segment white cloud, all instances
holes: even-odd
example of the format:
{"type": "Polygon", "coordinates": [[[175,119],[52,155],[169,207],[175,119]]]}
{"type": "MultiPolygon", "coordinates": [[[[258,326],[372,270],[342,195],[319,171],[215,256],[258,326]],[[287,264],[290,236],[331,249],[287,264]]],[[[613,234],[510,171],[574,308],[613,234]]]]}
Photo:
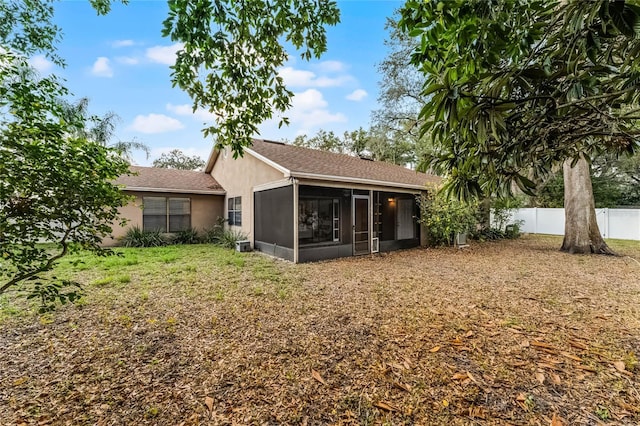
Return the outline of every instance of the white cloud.
{"type": "Polygon", "coordinates": [[[368,94],[365,90],[361,89],[357,89],[348,95],[346,97],[347,100],[356,101],[360,101],[364,99],[368,94]]]}
{"type": "Polygon", "coordinates": [[[169,103],[165,106],[167,110],[177,115],[186,116],[192,116],[198,119],[206,121],[214,121],[216,118],[214,114],[207,111],[203,109],[197,109],[194,113],[192,106],[188,104],[176,105],[169,103]]]}
{"type": "Polygon", "coordinates": [[[316,64],[316,68],[321,72],[329,73],[336,72],[341,72],[346,71],[347,67],[345,64],[339,61],[335,61],[329,60],[331,61],[324,61],[316,64]]]}
{"type": "Polygon", "coordinates": [[[327,109],[328,105],[321,92],[315,89],[309,89],[303,92],[295,94],[292,103],[292,107],[286,114],[289,118],[292,126],[299,126],[308,132],[311,128],[318,127],[331,123],[347,122],[347,117],[341,113],[332,113],[327,109]]]}
{"type": "Polygon", "coordinates": [[[283,78],[285,84],[289,87],[335,87],[340,86],[354,79],[352,76],[346,75],[340,75],[336,77],[318,76],[313,71],[295,69],[292,67],[283,67],[278,72],[279,76],[283,78]]]}
{"type": "Polygon", "coordinates": [[[110,60],[106,57],[98,57],[92,66],[91,73],[96,76],[101,77],[113,77],[113,71],[110,65],[110,60]]]}
{"type": "Polygon", "coordinates": [[[136,116],[132,124],[128,128],[128,129],[142,133],[149,134],[163,133],[178,130],[184,127],[180,121],[174,118],[161,114],[154,114],[152,113],[147,115],[140,115],[136,116]]]}
{"type": "Polygon", "coordinates": [[[129,39],[124,39],[126,40],[117,40],[112,43],[112,47],[115,48],[127,47],[135,45],[135,43],[134,41],[129,39]]]}
{"type": "Polygon", "coordinates": [[[298,109],[296,110],[306,111],[324,108],[328,105],[321,92],[315,89],[309,89],[300,93],[296,93],[292,101],[292,109],[298,109]]]}
{"type": "Polygon", "coordinates": [[[135,57],[121,56],[122,57],[117,57],[115,58],[117,62],[127,65],[135,65],[139,63],[139,59],[135,57]]]}
{"type": "Polygon", "coordinates": [[[177,43],[169,46],[157,46],[151,47],[146,49],[146,57],[153,62],[159,63],[167,65],[174,65],[176,58],[176,53],[183,48],[183,43],[177,43]]]}
{"type": "Polygon", "coordinates": [[[37,55],[29,59],[29,64],[39,72],[39,73],[44,74],[51,70],[54,64],[50,61],[43,55],[37,55]]]}

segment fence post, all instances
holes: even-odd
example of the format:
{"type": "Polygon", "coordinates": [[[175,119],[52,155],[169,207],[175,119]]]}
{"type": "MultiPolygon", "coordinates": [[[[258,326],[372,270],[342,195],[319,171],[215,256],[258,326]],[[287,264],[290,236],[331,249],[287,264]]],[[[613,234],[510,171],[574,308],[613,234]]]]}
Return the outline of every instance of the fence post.
{"type": "Polygon", "coordinates": [[[538,216],[537,207],[534,207],[534,234],[537,234],[538,222],[538,216]]]}

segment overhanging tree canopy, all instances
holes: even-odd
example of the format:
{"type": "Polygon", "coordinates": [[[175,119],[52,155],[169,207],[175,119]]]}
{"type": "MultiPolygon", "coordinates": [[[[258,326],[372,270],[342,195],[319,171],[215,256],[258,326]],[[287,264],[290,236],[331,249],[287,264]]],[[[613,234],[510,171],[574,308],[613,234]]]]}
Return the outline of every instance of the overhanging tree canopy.
{"type": "Polygon", "coordinates": [[[640,104],[640,8],[635,2],[522,0],[473,1],[454,0],[450,1],[408,1],[402,10],[401,28],[412,36],[420,38],[412,60],[426,76],[423,94],[431,97],[420,113],[424,119],[423,132],[430,133],[439,152],[429,161],[449,177],[444,190],[462,199],[490,193],[509,194],[514,184],[526,193],[531,193],[535,186],[533,181],[569,159],[569,173],[577,167],[588,167],[587,162],[604,152],[631,153],[637,148],[639,131],[636,126],[640,104]]]}

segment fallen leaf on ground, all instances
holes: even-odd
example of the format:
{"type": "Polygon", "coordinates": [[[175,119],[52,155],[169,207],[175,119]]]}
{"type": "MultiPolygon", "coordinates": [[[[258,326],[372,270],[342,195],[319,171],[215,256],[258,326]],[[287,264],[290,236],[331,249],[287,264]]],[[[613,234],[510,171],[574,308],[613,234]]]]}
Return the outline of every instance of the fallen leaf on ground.
{"type": "Polygon", "coordinates": [[[546,343],[533,340],[531,342],[530,340],[530,345],[535,347],[549,349],[556,349],[551,345],[546,343]]]}
{"type": "Polygon", "coordinates": [[[537,372],[535,375],[536,380],[541,384],[543,384],[545,380],[545,375],[541,372],[537,372]]]}
{"type": "Polygon", "coordinates": [[[205,399],[205,404],[208,409],[210,414],[213,412],[213,405],[214,401],[212,397],[207,396],[205,399]]]}
{"type": "Polygon", "coordinates": [[[469,406],[469,416],[473,418],[477,418],[486,419],[487,417],[487,410],[482,407],[471,406],[470,408],[469,406]]]}
{"type": "Polygon", "coordinates": [[[583,365],[577,365],[576,368],[593,373],[595,373],[598,371],[594,368],[589,366],[583,365]]]}
{"type": "Polygon", "coordinates": [[[613,364],[616,370],[621,371],[619,372],[624,372],[626,371],[626,367],[624,362],[622,361],[615,361],[613,364]]]}
{"type": "Polygon", "coordinates": [[[563,426],[566,424],[562,421],[561,417],[557,416],[558,415],[554,413],[552,418],[551,421],[550,426],[563,426]]]}
{"type": "Polygon", "coordinates": [[[429,350],[429,352],[434,353],[438,352],[441,348],[440,346],[437,346],[429,350]]]}
{"type": "Polygon", "coordinates": [[[379,401],[373,404],[373,405],[378,408],[387,411],[391,412],[398,411],[397,407],[391,403],[386,401],[379,401]]]}
{"type": "Polygon", "coordinates": [[[312,377],[319,382],[326,386],[327,384],[318,371],[314,370],[312,370],[312,377]]]}
{"type": "Polygon", "coordinates": [[[463,373],[457,372],[459,373],[455,373],[452,377],[452,380],[463,380],[469,378],[468,373],[463,373]]]}
{"type": "Polygon", "coordinates": [[[393,382],[393,385],[398,388],[407,392],[411,392],[411,387],[408,385],[403,383],[397,382],[393,382]]]}
{"type": "Polygon", "coordinates": [[[560,354],[567,358],[574,360],[578,362],[582,362],[582,359],[572,354],[562,351],[564,352],[560,352],[560,354]]]}

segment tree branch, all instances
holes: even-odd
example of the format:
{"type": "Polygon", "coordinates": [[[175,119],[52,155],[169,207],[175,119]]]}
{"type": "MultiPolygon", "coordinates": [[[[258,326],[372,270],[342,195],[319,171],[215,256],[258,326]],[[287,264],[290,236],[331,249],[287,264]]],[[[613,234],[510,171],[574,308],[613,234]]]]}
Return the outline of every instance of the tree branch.
{"type": "Polygon", "coordinates": [[[19,282],[30,278],[35,276],[40,273],[49,270],[53,266],[54,262],[63,257],[67,254],[68,250],[68,244],[66,240],[70,234],[75,228],[71,226],[65,233],[60,243],[62,247],[62,251],[56,255],[50,258],[45,265],[40,267],[33,271],[19,275],[15,277],[0,287],[0,294],[2,294],[9,288],[15,285],[19,282]]]}

